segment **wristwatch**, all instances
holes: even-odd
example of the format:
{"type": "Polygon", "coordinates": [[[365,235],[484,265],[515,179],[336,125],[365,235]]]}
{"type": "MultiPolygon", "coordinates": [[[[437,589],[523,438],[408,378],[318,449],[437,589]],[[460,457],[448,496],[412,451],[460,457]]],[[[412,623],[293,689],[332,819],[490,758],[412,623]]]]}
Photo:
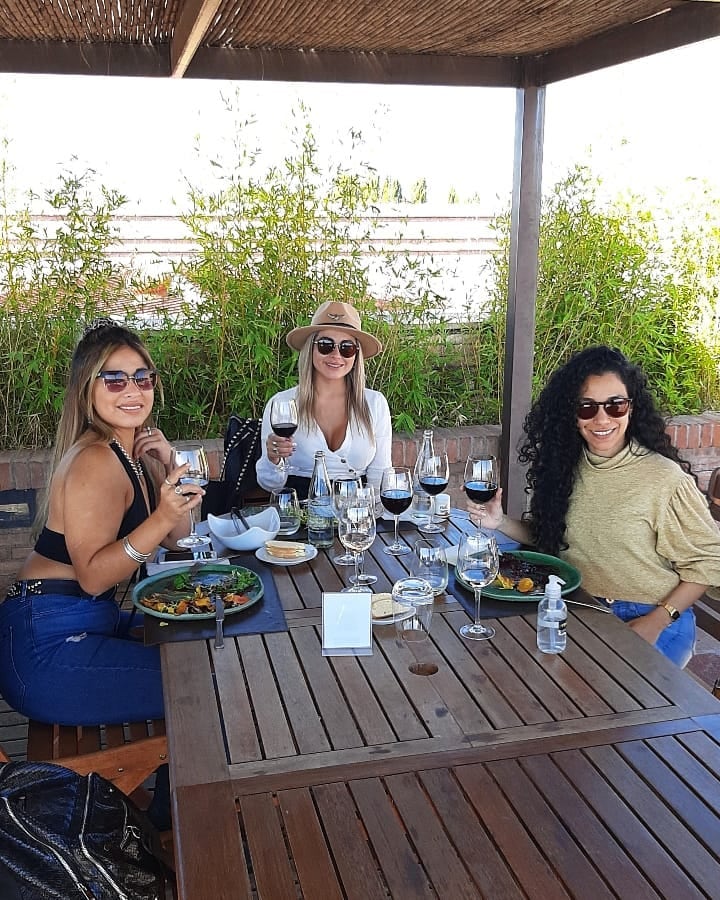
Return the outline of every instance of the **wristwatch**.
{"type": "Polygon", "coordinates": [[[675,621],[679,618],[680,614],[678,610],[672,605],[665,601],[660,601],[657,605],[665,609],[669,616],[671,621],[675,621]]]}

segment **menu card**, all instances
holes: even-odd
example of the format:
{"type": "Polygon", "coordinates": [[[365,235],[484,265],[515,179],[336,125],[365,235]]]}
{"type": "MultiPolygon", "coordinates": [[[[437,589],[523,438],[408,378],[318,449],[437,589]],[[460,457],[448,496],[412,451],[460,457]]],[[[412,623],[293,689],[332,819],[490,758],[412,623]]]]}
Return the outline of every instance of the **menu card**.
{"type": "Polygon", "coordinates": [[[372,654],[372,637],[371,608],[372,594],[368,592],[322,592],[322,656],[355,656],[372,654]]]}

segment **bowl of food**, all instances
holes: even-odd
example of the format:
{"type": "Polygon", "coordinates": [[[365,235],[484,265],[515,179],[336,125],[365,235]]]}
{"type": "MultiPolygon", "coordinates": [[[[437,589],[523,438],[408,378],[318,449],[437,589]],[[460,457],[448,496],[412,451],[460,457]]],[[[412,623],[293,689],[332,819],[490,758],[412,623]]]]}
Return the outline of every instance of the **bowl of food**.
{"type": "Polygon", "coordinates": [[[280,528],[280,519],[276,508],[268,508],[254,515],[230,513],[221,516],[207,515],[208,527],[213,538],[215,549],[229,549],[237,551],[254,551],[264,545],[266,541],[271,540],[276,537],[280,528]]]}

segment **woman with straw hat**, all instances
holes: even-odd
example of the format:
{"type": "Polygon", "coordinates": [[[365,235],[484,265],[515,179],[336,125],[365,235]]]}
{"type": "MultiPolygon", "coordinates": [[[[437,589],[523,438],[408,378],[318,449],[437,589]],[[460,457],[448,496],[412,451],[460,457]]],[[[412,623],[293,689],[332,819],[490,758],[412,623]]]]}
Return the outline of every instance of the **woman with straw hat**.
{"type": "Polygon", "coordinates": [[[266,406],[263,417],[262,436],[264,452],[256,465],[258,483],[267,491],[277,490],[285,486],[294,487],[301,499],[306,498],[316,450],[323,450],[330,478],[354,476],[365,478],[378,492],[383,470],[391,465],[392,428],[388,404],[382,393],[366,388],[364,361],[382,351],[382,345],[374,336],[362,330],[360,317],[356,309],[348,303],[328,300],[316,310],[309,325],[295,328],[287,336],[286,341],[291,348],[299,351],[299,386],[276,394],[266,406]],[[270,416],[273,400],[295,399],[298,412],[298,428],[293,440],[273,433],[270,416]],[[292,455],[293,474],[288,475],[284,463],[292,455]]]}

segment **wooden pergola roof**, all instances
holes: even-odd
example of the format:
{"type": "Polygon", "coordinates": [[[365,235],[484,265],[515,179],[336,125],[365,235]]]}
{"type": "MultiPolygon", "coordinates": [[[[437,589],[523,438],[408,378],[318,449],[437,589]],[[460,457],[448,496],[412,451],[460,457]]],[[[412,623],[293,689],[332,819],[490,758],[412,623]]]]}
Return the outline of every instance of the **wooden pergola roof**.
{"type": "Polygon", "coordinates": [[[720,0],[418,0],[59,0],[6,0],[0,6],[0,72],[392,84],[516,87],[516,132],[506,339],[501,470],[509,514],[517,515],[525,508],[524,474],[515,456],[531,394],[540,208],[545,84],[720,35],[720,0]]]}
{"type": "Polygon", "coordinates": [[[692,0],[314,0],[46,0],[6,0],[0,7],[0,71],[39,73],[214,78],[482,85],[518,87],[541,84],[720,34],[720,5],[692,0]]]}

